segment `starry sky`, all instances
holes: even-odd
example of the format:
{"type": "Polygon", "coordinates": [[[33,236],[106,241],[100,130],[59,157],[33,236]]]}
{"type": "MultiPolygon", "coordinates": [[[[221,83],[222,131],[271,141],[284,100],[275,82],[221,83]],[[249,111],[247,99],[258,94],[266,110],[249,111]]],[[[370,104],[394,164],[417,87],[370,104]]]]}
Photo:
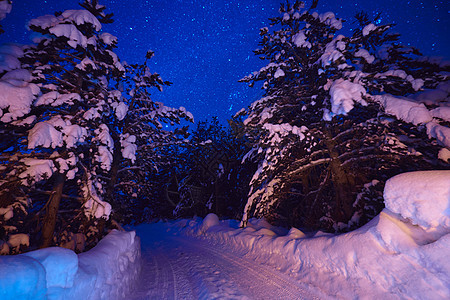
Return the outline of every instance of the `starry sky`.
{"type": "MultiPolygon", "coordinates": [[[[116,52],[121,59],[131,63],[143,62],[146,50],[153,50],[156,54],[151,65],[152,71],[161,74],[163,79],[173,82],[172,86],[166,87],[163,93],[155,92],[152,98],[174,107],[183,106],[193,113],[197,122],[217,115],[223,123],[239,110],[259,98],[263,93],[258,87],[250,88],[244,83],[238,83],[238,80],[252,72],[260,69],[265,63],[255,56],[252,51],[257,48],[259,37],[259,28],[268,26],[268,18],[277,16],[281,0],[105,0],[99,2],[107,7],[107,12],[113,12],[115,23],[103,25],[103,30],[115,35],[120,39],[116,52]]],[[[450,59],[450,1],[424,0],[381,0],[373,1],[341,0],[320,0],[317,11],[321,12],[332,11],[339,17],[352,22],[354,14],[362,10],[371,14],[382,13],[383,23],[396,23],[395,31],[402,33],[401,42],[419,48],[425,55],[440,56],[450,59]]],[[[77,0],[13,0],[13,11],[1,22],[6,33],[0,35],[0,43],[8,42],[29,43],[29,34],[25,28],[26,21],[38,16],[68,9],[78,9],[77,0]]],[[[306,5],[310,5],[311,1],[306,1],[306,5]]]]}

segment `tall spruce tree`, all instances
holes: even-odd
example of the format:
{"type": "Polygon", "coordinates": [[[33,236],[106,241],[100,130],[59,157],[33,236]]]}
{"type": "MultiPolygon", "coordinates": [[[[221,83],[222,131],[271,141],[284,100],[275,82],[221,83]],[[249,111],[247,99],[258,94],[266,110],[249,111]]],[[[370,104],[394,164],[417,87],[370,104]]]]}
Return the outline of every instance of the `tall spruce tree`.
{"type": "Polygon", "coordinates": [[[172,85],[167,81],[163,81],[159,74],[151,72],[148,64],[154,53],[148,50],[144,64],[126,65],[126,77],[123,81],[123,89],[126,95],[128,110],[127,116],[118,124],[120,135],[114,156],[126,158],[115,160],[112,166],[107,191],[105,197],[111,201],[116,212],[115,218],[125,223],[145,221],[149,210],[156,212],[158,192],[163,184],[165,172],[178,162],[176,153],[170,152],[171,148],[181,147],[187,143],[188,131],[188,126],[176,127],[183,121],[194,122],[193,115],[183,107],[173,108],[151,99],[151,93],[154,88],[162,92],[164,86],[172,85]]]}
{"type": "Polygon", "coordinates": [[[113,208],[110,204],[124,203],[124,198],[115,202],[120,168],[135,164],[138,147],[170,135],[157,126],[150,130],[150,125],[144,125],[139,122],[156,123],[165,118],[177,121],[180,117],[191,118],[187,111],[167,108],[161,103],[153,103],[143,91],[151,86],[159,86],[164,83],[157,74],[151,74],[146,66],[129,66],[122,64],[115,52],[117,38],[106,32],[101,31],[102,23],[112,23],[112,14],[105,14],[105,7],[94,0],[86,0],[81,5],[84,9],[66,11],[33,19],[27,25],[35,34],[34,44],[26,46],[5,46],[0,48],[0,52],[5,58],[0,66],[0,152],[2,158],[0,168],[0,217],[2,221],[2,253],[14,253],[20,251],[20,245],[12,242],[19,240],[24,244],[45,247],[55,244],[74,248],[80,240],[92,245],[104,234],[105,224],[110,218],[113,208]],[[32,235],[31,241],[27,241],[25,233],[32,235]]]}
{"type": "Polygon", "coordinates": [[[268,62],[267,66],[242,79],[251,85],[262,80],[265,96],[237,114],[246,117],[243,123],[247,135],[255,145],[245,158],[257,161],[259,166],[252,179],[248,201],[245,208],[242,226],[252,216],[264,217],[283,224],[335,231],[342,231],[365,223],[383,209],[382,192],[385,180],[398,173],[413,170],[448,167],[450,140],[449,85],[449,64],[422,56],[417,49],[405,46],[398,41],[399,36],[390,32],[391,24],[379,25],[378,16],[371,20],[365,13],[358,14],[350,37],[340,34],[344,22],[331,12],[319,13],[313,12],[316,2],[308,10],[300,0],[292,4],[288,1],[280,7],[280,16],[270,19],[270,27],[261,28],[260,48],[254,53],[268,62]]]}

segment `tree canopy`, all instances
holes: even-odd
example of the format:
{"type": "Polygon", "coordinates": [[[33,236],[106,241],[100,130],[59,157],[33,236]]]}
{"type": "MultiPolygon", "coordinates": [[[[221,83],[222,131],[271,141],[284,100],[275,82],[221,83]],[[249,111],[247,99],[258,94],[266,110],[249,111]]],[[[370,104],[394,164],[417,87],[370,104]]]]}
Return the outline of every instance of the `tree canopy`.
{"type": "Polygon", "coordinates": [[[129,65],[122,63],[114,52],[117,42],[116,37],[102,30],[102,24],[111,22],[112,14],[106,14],[104,6],[95,1],[87,0],[80,4],[84,9],[67,11],[39,17],[30,21],[27,26],[34,34],[33,44],[22,46],[11,45],[3,46],[0,51],[5,58],[0,67],[0,131],[1,135],[0,150],[2,154],[0,202],[3,233],[2,253],[15,252],[21,247],[10,242],[18,234],[31,233],[32,241],[21,240],[25,243],[45,247],[55,244],[62,245],[80,233],[91,244],[103,235],[106,220],[110,222],[111,215],[120,202],[129,200],[118,195],[140,194],[138,178],[130,178],[135,161],[146,162],[139,166],[147,172],[158,165],[158,154],[148,149],[159,144],[174,142],[181,138],[173,132],[164,129],[160,122],[179,123],[181,119],[192,120],[192,115],[183,108],[173,109],[150,99],[150,88],[160,89],[171,83],[163,81],[158,74],[150,72],[147,61],[142,65],[129,65]]]}
{"type": "Polygon", "coordinates": [[[264,97],[237,114],[246,117],[243,123],[247,136],[255,144],[246,157],[259,163],[259,167],[253,177],[248,201],[244,211],[243,226],[251,216],[264,217],[283,224],[335,231],[345,230],[363,224],[377,214],[382,209],[382,193],[384,181],[392,175],[411,170],[448,167],[450,140],[448,97],[450,84],[448,73],[450,64],[422,56],[418,50],[399,43],[399,34],[391,33],[392,24],[379,25],[379,16],[372,19],[364,12],[357,15],[349,37],[342,34],[344,21],[331,12],[320,13],[313,11],[315,5],[307,9],[302,1],[288,2],[280,6],[280,15],[270,19],[270,26],[260,29],[261,40],[255,54],[269,64],[241,80],[251,85],[259,81],[263,81],[264,97]]]}

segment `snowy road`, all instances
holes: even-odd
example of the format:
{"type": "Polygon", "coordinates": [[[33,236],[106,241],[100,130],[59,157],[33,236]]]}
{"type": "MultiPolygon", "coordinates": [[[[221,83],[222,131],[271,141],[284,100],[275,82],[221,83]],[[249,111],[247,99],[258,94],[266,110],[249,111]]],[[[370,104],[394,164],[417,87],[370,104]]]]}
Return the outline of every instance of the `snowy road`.
{"type": "Polygon", "coordinates": [[[228,249],[223,249],[192,237],[174,235],[169,232],[163,223],[148,225],[137,227],[137,233],[141,238],[143,267],[141,280],[135,292],[129,299],[283,299],[319,299],[323,297],[318,296],[309,286],[300,284],[286,275],[266,266],[258,264],[228,249]]]}

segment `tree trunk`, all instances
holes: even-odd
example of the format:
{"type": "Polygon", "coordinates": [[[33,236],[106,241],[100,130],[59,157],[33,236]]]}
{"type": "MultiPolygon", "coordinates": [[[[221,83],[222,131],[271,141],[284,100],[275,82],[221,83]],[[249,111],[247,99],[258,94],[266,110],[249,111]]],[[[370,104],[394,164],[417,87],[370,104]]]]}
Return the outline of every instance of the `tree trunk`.
{"type": "Polygon", "coordinates": [[[52,193],[48,201],[47,206],[46,213],[44,219],[42,231],[41,243],[40,248],[46,248],[52,245],[53,237],[56,223],[58,208],[59,210],[60,201],[62,196],[63,188],[65,180],[65,175],[58,173],[54,175],[55,177],[54,187],[53,188],[52,193]]]}
{"type": "Polygon", "coordinates": [[[219,183],[220,177],[217,176],[215,179],[214,186],[214,194],[215,214],[220,216],[222,212],[222,205],[221,201],[222,197],[222,193],[220,192],[220,188],[219,183]]]}
{"type": "Polygon", "coordinates": [[[324,141],[331,159],[329,167],[331,172],[331,178],[333,186],[335,191],[336,207],[335,215],[336,221],[346,223],[352,216],[353,211],[352,206],[354,199],[353,200],[352,190],[354,185],[354,181],[351,176],[343,166],[339,158],[339,154],[336,148],[336,142],[332,138],[331,132],[326,132],[326,137],[324,141]]]}

